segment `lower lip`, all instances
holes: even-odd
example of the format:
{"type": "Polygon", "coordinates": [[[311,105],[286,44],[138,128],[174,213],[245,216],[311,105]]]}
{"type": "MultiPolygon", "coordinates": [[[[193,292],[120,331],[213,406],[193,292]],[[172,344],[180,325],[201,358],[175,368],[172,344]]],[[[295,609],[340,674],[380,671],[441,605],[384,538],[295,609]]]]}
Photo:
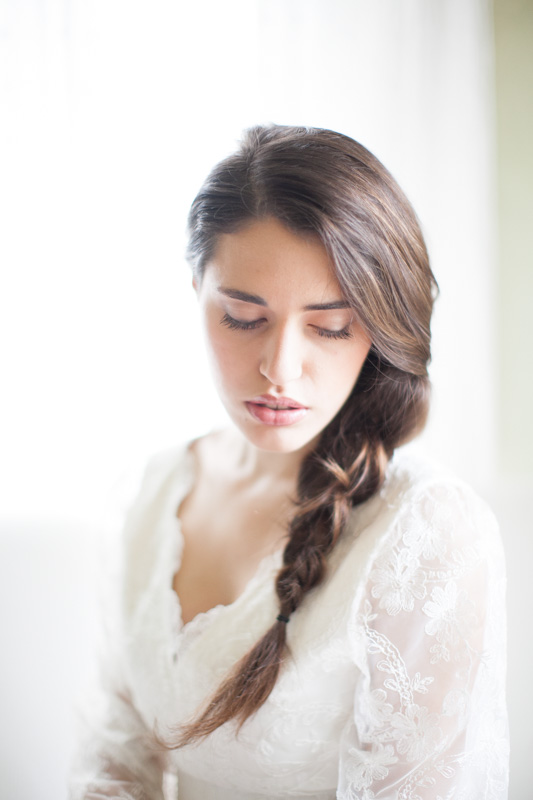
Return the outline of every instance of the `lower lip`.
{"type": "Polygon", "coordinates": [[[266,425],[273,426],[288,426],[300,421],[305,415],[308,409],[304,407],[294,408],[273,409],[266,406],[251,402],[246,402],[246,405],[251,415],[257,420],[266,425]]]}

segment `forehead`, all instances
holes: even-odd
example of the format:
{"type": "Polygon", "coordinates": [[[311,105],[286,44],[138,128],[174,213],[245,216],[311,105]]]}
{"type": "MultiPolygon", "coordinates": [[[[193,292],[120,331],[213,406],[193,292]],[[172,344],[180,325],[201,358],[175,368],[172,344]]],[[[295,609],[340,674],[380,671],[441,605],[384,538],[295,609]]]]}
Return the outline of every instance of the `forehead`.
{"type": "Polygon", "coordinates": [[[212,257],[206,266],[204,281],[261,296],[269,303],[269,296],[298,296],[306,302],[329,302],[341,300],[342,294],[328,253],[318,237],[296,234],[276,219],[268,218],[254,221],[234,233],[220,235],[212,257]]]}

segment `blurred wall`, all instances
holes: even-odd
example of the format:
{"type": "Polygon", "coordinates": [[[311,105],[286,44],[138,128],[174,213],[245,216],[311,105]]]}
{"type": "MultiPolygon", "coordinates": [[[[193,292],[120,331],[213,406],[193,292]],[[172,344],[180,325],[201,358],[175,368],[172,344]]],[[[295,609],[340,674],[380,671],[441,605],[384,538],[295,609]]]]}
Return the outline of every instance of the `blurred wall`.
{"type": "Polygon", "coordinates": [[[514,476],[525,475],[533,476],[533,464],[531,456],[533,449],[533,356],[532,352],[533,248],[531,237],[533,220],[533,0],[494,0],[497,113],[498,208],[499,220],[499,267],[498,296],[500,331],[500,372],[498,416],[498,446],[502,473],[514,476]]]}
{"type": "Polygon", "coordinates": [[[531,244],[533,215],[533,0],[494,0],[499,242],[497,281],[499,379],[497,393],[497,425],[498,479],[490,499],[499,519],[507,558],[509,639],[508,646],[508,697],[511,737],[510,800],[529,800],[533,795],[533,768],[532,764],[533,734],[531,722],[533,711],[533,644],[531,640],[529,618],[533,604],[531,569],[533,562],[533,526],[531,508],[533,493],[533,470],[531,456],[533,445],[533,359],[532,352],[533,248],[531,244]]]}

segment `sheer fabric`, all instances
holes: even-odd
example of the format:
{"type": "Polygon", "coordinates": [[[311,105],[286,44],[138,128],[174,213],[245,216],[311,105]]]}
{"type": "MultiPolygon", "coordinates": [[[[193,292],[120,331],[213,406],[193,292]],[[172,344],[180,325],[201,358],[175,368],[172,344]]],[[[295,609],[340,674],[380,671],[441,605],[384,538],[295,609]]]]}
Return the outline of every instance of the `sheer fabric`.
{"type": "Polygon", "coordinates": [[[502,800],[507,797],[508,742],[504,692],[505,662],[504,558],[493,515],[468,487],[434,466],[399,453],[394,457],[381,493],[354,510],[348,531],[331,556],[326,581],[310,593],[287,626],[289,652],[272,695],[237,735],[233,723],[227,723],[199,744],[165,753],[155,747],[151,732],[168,733],[191,715],[205,701],[231,667],[269,627],[278,613],[273,580],[281,562],[281,551],[265,558],[241,596],[230,606],[217,606],[183,626],[178,599],[171,586],[179,566],[183,544],[176,512],[193,479],[193,459],[186,448],[159,456],[149,466],[123,528],[112,592],[116,602],[107,608],[108,633],[101,684],[90,705],[72,774],[70,800],[113,798],[128,800],[238,800],[309,797],[318,800],[502,800]]]}

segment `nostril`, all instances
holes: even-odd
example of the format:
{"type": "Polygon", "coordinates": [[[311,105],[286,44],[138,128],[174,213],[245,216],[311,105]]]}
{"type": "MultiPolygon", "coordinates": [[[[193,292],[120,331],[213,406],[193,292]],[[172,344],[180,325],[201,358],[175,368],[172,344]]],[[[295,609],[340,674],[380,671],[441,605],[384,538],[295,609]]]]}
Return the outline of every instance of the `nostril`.
{"type": "Polygon", "coordinates": [[[264,376],[268,378],[274,386],[283,386],[289,380],[293,380],[301,376],[302,370],[300,361],[294,358],[290,359],[284,356],[263,361],[260,370],[264,376]]]}

